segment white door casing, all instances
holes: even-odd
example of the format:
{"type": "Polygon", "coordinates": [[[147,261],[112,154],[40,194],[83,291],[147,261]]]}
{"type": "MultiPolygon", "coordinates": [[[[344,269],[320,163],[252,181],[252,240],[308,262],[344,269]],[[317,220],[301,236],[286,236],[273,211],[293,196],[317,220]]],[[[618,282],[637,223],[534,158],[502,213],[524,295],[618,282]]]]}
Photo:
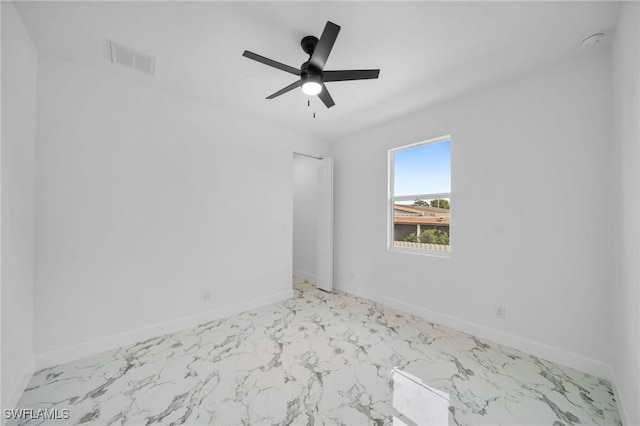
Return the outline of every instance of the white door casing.
{"type": "Polygon", "coordinates": [[[318,171],[318,185],[319,191],[317,232],[317,287],[328,292],[332,292],[333,258],[333,158],[327,157],[319,160],[318,171]]]}

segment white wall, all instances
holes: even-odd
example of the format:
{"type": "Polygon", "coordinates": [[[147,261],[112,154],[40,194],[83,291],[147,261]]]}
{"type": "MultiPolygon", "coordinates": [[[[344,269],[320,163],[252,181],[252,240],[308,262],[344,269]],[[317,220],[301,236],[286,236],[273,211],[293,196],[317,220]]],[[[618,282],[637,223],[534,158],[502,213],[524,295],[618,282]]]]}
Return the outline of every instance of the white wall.
{"type": "Polygon", "coordinates": [[[37,250],[35,313],[36,363],[43,366],[195,322],[291,296],[292,153],[298,145],[314,145],[314,141],[183,98],[129,82],[118,69],[110,74],[41,56],[38,71],[37,250]],[[211,302],[203,302],[203,291],[211,291],[211,302]],[[211,309],[211,315],[197,316],[211,309]]]}
{"type": "Polygon", "coordinates": [[[312,280],[316,279],[317,213],[319,192],[318,181],[318,160],[300,155],[294,155],[293,166],[293,186],[294,190],[293,213],[293,274],[312,280]]]}
{"type": "Polygon", "coordinates": [[[615,220],[618,224],[619,240],[614,271],[618,271],[619,275],[611,281],[613,326],[612,362],[615,374],[619,406],[623,409],[625,424],[640,425],[640,318],[640,227],[637,222],[640,215],[640,40],[640,4],[635,2],[624,2],[621,7],[613,48],[613,142],[616,156],[615,171],[616,180],[614,187],[618,189],[618,198],[615,203],[615,220]]]}
{"type": "Polygon", "coordinates": [[[33,371],[33,306],[34,238],[36,117],[36,87],[37,55],[24,26],[16,12],[13,3],[2,1],[2,105],[1,130],[2,170],[2,209],[1,213],[2,275],[2,408],[13,408],[33,371]]]}
{"type": "Polygon", "coordinates": [[[603,48],[520,78],[500,84],[334,143],[335,162],[335,279],[337,286],[400,308],[602,376],[609,376],[608,355],[610,258],[615,222],[610,215],[616,208],[602,201],[610,199],[610,106],[611,76],[609,50],[603,48]],[[387,149],[448,134],[452,137],[452,255],[450,259],[387,251],[387,149]],[[493,315],[497,304],[506,305],[506,319],[500,320],[493,315]]]}

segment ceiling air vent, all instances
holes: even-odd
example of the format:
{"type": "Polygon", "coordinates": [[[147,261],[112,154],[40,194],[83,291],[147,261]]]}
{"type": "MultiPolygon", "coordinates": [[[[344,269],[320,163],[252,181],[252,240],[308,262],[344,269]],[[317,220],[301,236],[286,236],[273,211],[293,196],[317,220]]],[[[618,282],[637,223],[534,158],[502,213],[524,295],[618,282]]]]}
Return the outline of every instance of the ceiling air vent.
{"type": "Polygon", "coordinates": [[[148,74],[153,75],[155,64],[155,58],[127,47],[111,42],[109,42],[112,62],[126,66],[148,74]]]}

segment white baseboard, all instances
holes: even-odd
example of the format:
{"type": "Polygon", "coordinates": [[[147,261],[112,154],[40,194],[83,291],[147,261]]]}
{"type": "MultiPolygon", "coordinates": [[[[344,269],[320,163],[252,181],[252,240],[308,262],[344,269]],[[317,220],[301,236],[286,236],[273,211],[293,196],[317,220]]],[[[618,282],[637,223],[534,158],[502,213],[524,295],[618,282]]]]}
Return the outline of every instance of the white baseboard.
{"type": "Polygon", "coordinates": [[[371,292],[366,292],[369,299],[385,305],[420,317],[432,322],[438,323],[501,344],[550,361],[558,363],[592,375],[609,380],[613,379],[610,365],[587,357],[536,341],[481,325],[462,319],[385,296],[371,292]]]}
{"type": "Polygon", "coordinates": [[[114,335],[67,347],[62,349],[35,355],[35,369],[39,370],[108,351],[166,334],[193,327],[211,321],[292,298],[294,294],[293,289],[266,296],[256,298],[229,306],[209,310],[188,316],[114,335]]]}
{"type": "Polygon", "coordinates": [[[368,299],[373,300],[368,293],[364,288],[351,285],[344,285],[343,283],[339,283],[334,281],[333,284],[335,289],[339,290],[343,292],[348,293],[355,296],[368,299]]]}
{"type": "Polygon", "coordinates": [[[296,276],[312,281],[316,282],[316,274],[296,269],[293,269],[293,275],[296,276]]]}
{"type": "Polygon", "coordinates": [[[615,369],[611,368],[611,374],[613,379],[610,380],[612,384],[615,398],[617,403],[618,411],[623,425],[632,425],[630,420],[629,413],[626,407],[625,401],[622,397],[621,391],[615,369]]]}
{"type": "Polygon", "coordinates": [[[333,282],[337,289],[356,296],[368,299],[401,311],[418,316],[428,321],[444,325],[524,352],[550,361],[558,363],[592,375],[612,381],[613,379],[612,370],[609,364],[536,341],[481,325],[459,318],[369,291],[365,289],[347,285],[342,285],[333,282]]]}
{"type": "MultiPolygon", "coordinates": [[[[34,360],[35,359],[31,358],[25,367],[18,383],[14,387],[10,393],[3,402],[3,409],[11,409],[15,408],[19,400],[32,377],[35,370],[34,365],[34,360]]],[[[3,419],[2,424],[5,424],[4,414],[1,419],[3,419]]]]}
{"type": "Polygon", "coordinates": [[[517,349],[529,354],[561,364],[611,381],[611,368],[608,364],[546,344],[474,323],[466,320],[455,317],[375,293],[367,292],[370,299],[383,304],[421,317],[427,320],[451,327],[470,334],[493,341],[497,343],[517,349]]]}

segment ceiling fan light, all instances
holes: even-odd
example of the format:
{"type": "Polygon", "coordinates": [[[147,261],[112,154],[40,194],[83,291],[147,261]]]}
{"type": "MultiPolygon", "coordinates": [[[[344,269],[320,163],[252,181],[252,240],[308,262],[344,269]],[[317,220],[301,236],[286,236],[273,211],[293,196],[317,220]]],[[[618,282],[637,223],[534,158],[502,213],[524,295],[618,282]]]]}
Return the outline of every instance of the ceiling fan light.
{"type": "Polygon", "coordinates": [[[304,83],[303,82],[302,89],[303,93],[310,96],[318,95],[322,90],[322,85],[319,83],[315,81],[308,81],[304,83]]]}

